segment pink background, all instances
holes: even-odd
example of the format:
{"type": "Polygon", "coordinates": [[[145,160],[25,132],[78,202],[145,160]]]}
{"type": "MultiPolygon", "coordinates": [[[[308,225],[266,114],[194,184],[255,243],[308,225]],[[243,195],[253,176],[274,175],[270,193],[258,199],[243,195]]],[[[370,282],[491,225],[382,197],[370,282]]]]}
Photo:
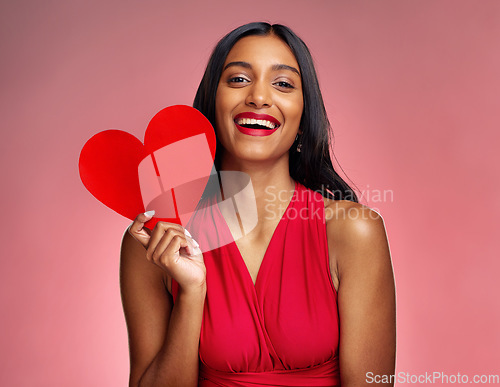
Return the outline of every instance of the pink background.
{"type": "Polygon", "coordinates": [[[315,59],[324,96],[336,137],[336,156],[350,179],[368,195],[362,201],[382,212],[390,240],[397,287],[398,335],[397,371],[415,374],[437,371],[453,374],[499,373],[500,305],[498,300],[500,192],[499,174],[500,4],[497,0],[375,1],[254,1],[241,4],[235,1],[32,1],[7,2],[1,4],[1,109],[2,254],[0,272],[1,341],[0,384],[7,386],[125,386],[128,379],[128,353],[126,327],[122,312],[118,279],[120,239],[129,222],[98,202],[85,189],[79,178],[77,165],[80,148],[94,133],[111,128],[123,129],[141,138],[151,117],[164,106],[191,103],[210,52],[216,41],[231,29],[248,21],[263,20],[290,25],[307,43],[315,59]],[[392,190],[393,200],[380,201],[372,196],[382,190],[392,190]]]}

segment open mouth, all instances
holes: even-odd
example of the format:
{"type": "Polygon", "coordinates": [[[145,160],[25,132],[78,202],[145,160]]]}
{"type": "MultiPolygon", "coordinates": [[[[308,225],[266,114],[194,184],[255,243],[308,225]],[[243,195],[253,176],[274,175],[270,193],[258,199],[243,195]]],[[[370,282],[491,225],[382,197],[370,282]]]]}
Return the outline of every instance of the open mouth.
{"type": "Polygon", "coordinates": [[[280,127],[281,123],[277,119],[270,115],[266,114],[259,114],[251,112],[245,112],[239,114],[235,116],[234,121],[238,130],[243,133],[248,135],[257,136],[267,136],[273,133],[280,127]]]}
{"type": "Polygon", "coordinates": [[[245,128],[251,129],[272,130],[276,129],[280,125],[271,121],[251,118],[240,118],[236,120],[235,119],[236,125],[237,124],[245,128]]]}

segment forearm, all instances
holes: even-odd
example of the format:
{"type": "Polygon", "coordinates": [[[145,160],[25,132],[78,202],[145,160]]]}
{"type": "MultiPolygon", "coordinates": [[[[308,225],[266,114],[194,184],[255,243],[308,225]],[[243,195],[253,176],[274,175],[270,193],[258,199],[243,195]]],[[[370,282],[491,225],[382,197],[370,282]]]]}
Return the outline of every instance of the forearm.
{"type": "Polygon", "coordinates": [[[163,346],[156,356],[139,381],[139,386],[198,386],[199,358],[198,351],[206,289],[189,293],[183,292],[179,287],[179,293],[173,308],[163,346]]]}

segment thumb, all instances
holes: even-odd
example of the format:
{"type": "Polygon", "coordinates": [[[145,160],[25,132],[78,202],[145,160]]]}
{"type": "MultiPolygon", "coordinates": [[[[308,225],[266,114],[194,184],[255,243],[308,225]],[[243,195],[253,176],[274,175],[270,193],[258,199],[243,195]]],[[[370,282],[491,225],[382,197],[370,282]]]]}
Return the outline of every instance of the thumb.
{"type": "Polygon", "coordinates": [[[146,248],[148,244],[150,239],[149,229],[148,231],[143,225],[148,221],[154,216],[155,212],[156,211],[152,210],[144,213],[139,214],[135,219],[133,223],[128,227],[128,232],[146,248]]]}

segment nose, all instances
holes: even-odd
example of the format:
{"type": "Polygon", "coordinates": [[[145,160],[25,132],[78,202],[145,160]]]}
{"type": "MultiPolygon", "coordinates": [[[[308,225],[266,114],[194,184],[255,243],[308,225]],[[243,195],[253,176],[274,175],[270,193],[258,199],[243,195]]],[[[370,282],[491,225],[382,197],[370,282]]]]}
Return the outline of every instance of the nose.
{"type": "Polygon", "coordinates": [[[266,82],[256,81],[253,85],[247,88],[248,94],[245,101],[247,105],[255,108],[259,108],[268,107],[272,105],[272,101],[271,90],[269,90],[269,86],[264,83],[266,82]]]}

